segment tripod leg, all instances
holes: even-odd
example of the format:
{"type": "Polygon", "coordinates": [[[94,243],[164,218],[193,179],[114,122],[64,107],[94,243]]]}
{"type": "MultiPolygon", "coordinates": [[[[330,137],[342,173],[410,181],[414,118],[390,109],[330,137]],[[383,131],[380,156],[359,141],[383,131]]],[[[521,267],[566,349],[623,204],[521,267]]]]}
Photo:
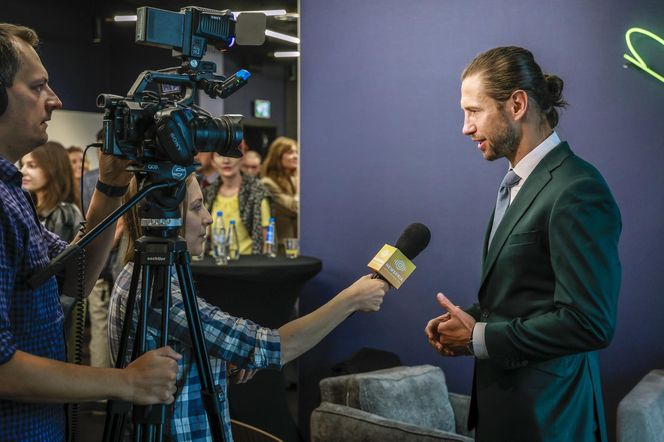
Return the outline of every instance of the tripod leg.
{"type": "MultiPolygon", "coordinates": [[[[168,345],[169,327],[171,300],[171,283],[170,274],[171,276],[170,265],[165,270],[163,275],[164,279],[163,283],[164,289],[161,308],[162,308],[160,344],[161,347],[168,345]]],[[[164,428],[163,428],[166,421],[166,405],[160,405],[158,411],[159,423],[156,427],[156,440],[161,441],[163,440],[164,428]]]]}
{"type": "MultiPolygon", "coordinates": [[[[156,305],[160,300],[162,313],[161,317],[160,346],[164,346],[168,344],[171,297],[171,288],[170,267],[169,263],[172,259],[155,267],[150,286],[152,290],[144,286],[140,315],[137,348],[142,355],[147,349],[147,334],[148,312],[149,305],[156,305]]],[[[163,440],[167,409],[165,405],[152,405],[150,406],[134,406],[135,439],[139,433],[144,441],[159,441],[163,440]]],[[[145,268],[146,280],[151,273],[150,268],[145,268]]]]}
{"type": "MultiPolygon", "coordinates": [[[[108,401],[107,403],[103,439],[104,442],[119,442],[122,438],[124,431],[124,424],[131,407],[129,403],[122,401],[108,401]]],[[[141,272],[139,266],[138,271],[133,271],[123,321],[121,336],[116,357],[115,368],[123,368],[127,365],[125,357],[130,331],[138,284],[141,272]]],[[[140,262],[140,252],[137,252],[137,262],[140,262]]]]}
{"type": "Polygon", "coordinates": [[[225,440],[225,436],[219,403],[222,393],[218,385],[215,385],[201,324],[192,276],[189,264],[190,257],[188,251],[182,251],[177,255],[176,266],[186,315],[193,346],[194,353],[201,383],[201,394],[212,432],[213,438],[216,442],[225,440]]]}
{"type": "MultiPolygon", "coordinates": [[[[152,285],[152,267],[149,265],[141,265],[141,272],[143,276],[141,287],[141,302],[139,312],[139,318],[136,332],[132,360],[138,355],[145,353],[146,349],[147,325],[148,304],[150,297],[150,288],[152,285]]],[[[143,425],[140,421],[141,415],[145,413],[145,410],[139,410],[137,406],[133,406],[134,438],[139,434],[143,434],[143,425]]]]}

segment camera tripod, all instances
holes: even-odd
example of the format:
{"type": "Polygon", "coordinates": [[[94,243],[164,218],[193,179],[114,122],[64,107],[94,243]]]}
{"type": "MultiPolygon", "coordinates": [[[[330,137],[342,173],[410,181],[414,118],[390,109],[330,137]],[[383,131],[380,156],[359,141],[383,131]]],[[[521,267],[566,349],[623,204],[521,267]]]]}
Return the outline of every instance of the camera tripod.
{"type": "MultiPolygon", "coordinates": [[[[141,208],[141,227],[146,234],[135,241],[134,256],[134,266],[125,311],[115,367],[124,368],[128,363],[127,358],[129,343],[140,280],[141,285],[138,309],[138,321],[131,350],[131,361],[147,351],[148,308],[161,306],[161,318],[159,338],[159,346],[168,345],[169,316],[171,304],[171,267],[175,270],[179,282],[195,360],[201,382],[201,395],[214,441],[225,441],[220,405],[220,400],[223,393],[219,385],[215,385],[200,319],[190,266],[190,258],[186,243],[178,234],[181,220],[177,211],[185,191],[185,183],[180,181],[178,189],[165,197],[158,193],[148,200],[147,219],[143,218],[146,211],[141,208]],[[168,209],[162,206],[165,200],[168,204],[168,209]]],[[[164,425],[168,425],[166,405],[137,406],[121,401],[108,401],[103,442],[118,442],[123,440],[126,421],[131,408],[133,425],[133,441],[162,441],[164,437],[164,425]]]]}
{"type": "MultiPolygon", "coordinates": [[[[139,310],[139,318],[132,351],[132,360],[146,351],[146,336],[149,305],[161,304],[161,321],[160,346],[168,345],[169,314],[171,299],[171,265],[174,266],[179,281],[195,358],[201,381],[201,394],[212,432],[214,441],[224,441],[224,435],[219,400],[223,393],[218,385],[215,385],[203,334],[198,310],[191,272],[189,267],[190,257],[184,241],[179,239],[144,236],[137,241],[135,251],[134,270],[131,280],[116,363],[116,368],[124,368],[125,364],[133,312],[135,308],[138,285],[141,279],[141,292],[139,310]]],[[[163,440],[164,425],[166,421],[166,405],[140,406],[134,405],[132,415],[134,426],[132,440],[158,441],[163,440]]],[[[110,401],[107,406],[107,414],[103,441],[108,442],[122,440],[129,404],[124,402],[110,401]]]]}
{"type": "MultiPolygon", "coordinates": [[[[147,196],[145,207],[141,207],[141,224],[146,234],[136,241],[134,266],[115,368],[124,368],[126,364],[126,355],[139,278],[141,279],[141,302],[131,360],[135,359],[146,351],[148,305],[156,306],[161,302],[161,316],[160,346],[168,345],[169,315],[171,300],[171,266],[174,266],[180,285],[196,364],[201,382],[201,393],[214,441],[225,442],[219,399],[223,393],[219,386],[215,385],[201,324],[190,266],[190,257],[185,241],[177,235],[182,222],[179,211],[179,206],[186,191],[185,178],[190,173],[189,169],[173,178],[171,165],[154,163],[151,168],[151,173],[163,176],[154,183],[148,183],[137,194],[50,262],[47,267],[30,278],[29,283],[32,287],[39,287],[52,276],[70,269],[69,262],[81,253],[83,249],[121,216],[147,196]]],[[[103,442],[117,442],[123,439],[127,415],[132,410],[133,430],[133,441],[163,441],[167,405],[137,406],[124,401],[108,401],[103,442]]]]}

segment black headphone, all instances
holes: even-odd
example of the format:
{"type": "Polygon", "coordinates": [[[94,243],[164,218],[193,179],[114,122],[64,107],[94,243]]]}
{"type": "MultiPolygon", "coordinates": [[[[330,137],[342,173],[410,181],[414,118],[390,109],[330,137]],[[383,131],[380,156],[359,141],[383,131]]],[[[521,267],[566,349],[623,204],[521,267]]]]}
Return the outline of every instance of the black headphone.
{"type": "Polygon", "coordinates": [[[8,101],[7,92],[4,84],[1,79],[0,82],[0,116],[2,116],[6,110],[7,109],[8,101]]]}

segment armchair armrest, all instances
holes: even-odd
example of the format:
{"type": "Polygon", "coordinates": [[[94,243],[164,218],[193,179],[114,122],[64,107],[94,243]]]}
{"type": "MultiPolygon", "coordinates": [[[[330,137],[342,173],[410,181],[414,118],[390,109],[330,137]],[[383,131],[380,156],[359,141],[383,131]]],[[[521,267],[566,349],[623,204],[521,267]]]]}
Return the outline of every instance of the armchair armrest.
{"type": "Polygon", "coordinates": [[[467,428],[468,417],[470,408],[470,403],[471,399],[469,395],[465,395],[456,393],[449,392],[448,394],[451,405],[454,412],[456,433],[462,435],[474,438],[474,430],[469,431],[467,428]]]}
{"type": "Polygon", "coordinates": [[[629,393],[620,401],[617,411],[617,441],[622,442],[640,442],[661,441],[664,424],[664,370],[651,370],[643,377],[629,393]]]}
{"type": "Polygon", "coordinates": [[[314,410],[311,416],[311,442],[341,442],[379,440],[383,442],[473,442],[472,438],[435,429],[421,427],[385,418],[347,406],[326,402],[322,402],[320,406],[314,410]]]}

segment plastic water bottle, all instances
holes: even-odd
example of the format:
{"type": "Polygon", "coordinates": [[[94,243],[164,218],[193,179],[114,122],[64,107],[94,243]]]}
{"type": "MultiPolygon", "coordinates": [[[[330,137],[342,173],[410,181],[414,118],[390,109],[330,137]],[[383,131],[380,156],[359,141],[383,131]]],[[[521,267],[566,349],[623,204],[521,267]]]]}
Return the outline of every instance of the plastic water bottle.
{"type": "Polygon", "coordinates": [[[274,217],[271,217],[267,228],[267,232],[265,242],[264,254],[268,257],[273,258],[277,257],[278,246],[275,219],[274,217]]]}
{"type": "Polygon", "coordinates": [[[240,256],[240,252],[239,241],[236,228],[235,220],[231,219],[230,221],[227,238],[228,252],[228,260],[238,260],[240,256]]]}
{"type": "Polygon", "coordinates": [[[227,248],[227,237],[223,219],[223,215],[222,211],[217,211],[212,227],[212,254],[217,265],[226,265],[228,257],[227,248]]]}

